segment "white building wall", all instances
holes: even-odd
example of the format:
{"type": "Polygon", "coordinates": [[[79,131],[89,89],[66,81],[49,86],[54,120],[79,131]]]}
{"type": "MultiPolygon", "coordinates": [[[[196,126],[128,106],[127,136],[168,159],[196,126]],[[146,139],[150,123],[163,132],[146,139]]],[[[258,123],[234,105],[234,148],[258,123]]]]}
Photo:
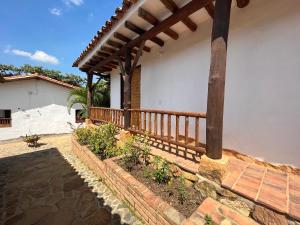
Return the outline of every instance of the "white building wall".
{"type": "Polygon", "coordinates": [[[116,70],[114,70],[111,74],[111,108],[115,108],[118,109],[122,106],[120,106],[121,98],[120,93],[121,89],[120,80],[120,72],[119,72],[116,70]]]}
{"type": "MultiPolygon", "coordinates": [[[[234,8],[232,13],[228,51],[228,61],[225,96],[224,131],[224,147],[236,150],[243,153],[269,161],[277,163],[290,164],[300,167],[300,141],[299,137],[300,131],[300,59],[299,55],[300,49],[298,42],[300,38],[300,1],[290,0],[251,0],[249,6],[243,9],[234,8]]],[[[163,48],[153,49],[150,54],[144,54],[142,60],[141,103],[141,108],[164,109],[182,111],[195,111],[206,112],[208,79],[210,62],[210,40],[212,21],[210,20],[199,25],[197,32],[180,34],[180,39],[176,41],[168,41],[163,48]]],[[[202,127],[202,141],[205,141],[205,123],[202,127]]],[[[119,95],[113,92],[112,101],[116,101],[114,94],[119,95]]],[[[120,84],[112,81],[112,86],[120,84]]]]}
{"type": "Polygon", "coordinates": [[[4,140],[16,138],[27,135],[38,134],[53,134],[68,133],[72,131],[70,124],[75,127],[79,124],[75,124],[75,108],[79,107],[72,108],[69,115],[67,108],[67,99],[70,89],[63,87],[41,80],[24,80],[22,81],[17,81],[0,84],[0,109],[12,110],[12,127],[6,128],[0,128],[0,140],[4,140]]]}

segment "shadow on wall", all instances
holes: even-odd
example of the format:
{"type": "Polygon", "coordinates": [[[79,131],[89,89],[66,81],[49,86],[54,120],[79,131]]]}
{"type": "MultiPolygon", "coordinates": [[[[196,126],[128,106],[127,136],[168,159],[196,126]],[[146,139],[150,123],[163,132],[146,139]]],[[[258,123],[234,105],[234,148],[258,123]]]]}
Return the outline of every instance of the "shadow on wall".
{"type": "Polygon", "coordinates": [[[92,192],[88,186],[84,181],[58,151],[55,147],[46,150],[0,159],[0,198],[4,200],[3,204],[5,207],[0,207],[0,211],[5,224],[24,222],[24,224],[57,224],[64,225],[71,224],[74,220],[80,224],[121,224],[119,215],[112,215],[110,207],[104,205],[104,200],[97,198],[96,194],[92,192]]]}

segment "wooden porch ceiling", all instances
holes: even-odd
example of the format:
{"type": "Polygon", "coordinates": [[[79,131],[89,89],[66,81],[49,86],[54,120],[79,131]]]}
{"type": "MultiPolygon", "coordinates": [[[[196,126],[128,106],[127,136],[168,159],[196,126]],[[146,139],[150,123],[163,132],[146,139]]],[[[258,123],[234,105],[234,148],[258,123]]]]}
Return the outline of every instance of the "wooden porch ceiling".
{"type": "MultiPolygon", "coordinates": [[[[124,57],[125,52],[128,48],[132,49],[132,60],[138,52],[138,48],[142,42],[149,40],[157,45],[161,47],[164,45],[164,40],[157,36],[162,33],[175,40],[179,39],[179,34],[174,30],[171,27],[181,21],[184,25],[194,32],[197,28],[197,25],[189,16],[201,9],[204,8],[212,19],[214,14],[214,4],[212,0],[193,0],[184,6],[179,8],[173,0],[159,0],[163,5],[167,11],[173,13],[168,17],[161,21],[151,12],[141,7],[138,10],[138,16],[144,21],[151,25],[150,29],[141,28],[136,24],[128,20],[125,21],[125,28],[138,35],[133,39],[130,38],[118,31],[113,33],[114,40],[110,38],[106,41],[105,45],[102,45],[95,55],[90,58],[80,69],[85,72],[97,74],[110,71],[117,68],[118,63],[117,59],[125,60],[124,57]]],[[[244,7],[249,4],[249,0],[237,0],[238,7],[244,7]]],[[[144,44],[143,51],[150,52],[152,49],[144,44]]]]}

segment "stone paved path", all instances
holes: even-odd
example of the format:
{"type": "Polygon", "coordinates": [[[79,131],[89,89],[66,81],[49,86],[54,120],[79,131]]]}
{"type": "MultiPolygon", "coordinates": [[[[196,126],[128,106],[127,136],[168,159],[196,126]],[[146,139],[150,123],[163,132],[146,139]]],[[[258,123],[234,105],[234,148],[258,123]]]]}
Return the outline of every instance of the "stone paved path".
{"type": "Polygon", "coordinates": [[[54,137],[45,137],[40,141],[46,143],[35,150],[28,148],[24,143],[20,142],[0,144],[0,224],[7,225],[110,225],[124,224],[142,225],[130,212],[127,207],[114,197],[107,187],[101,183],[95,175],[71,152],[70,135],[63,135],[54,137]]]}

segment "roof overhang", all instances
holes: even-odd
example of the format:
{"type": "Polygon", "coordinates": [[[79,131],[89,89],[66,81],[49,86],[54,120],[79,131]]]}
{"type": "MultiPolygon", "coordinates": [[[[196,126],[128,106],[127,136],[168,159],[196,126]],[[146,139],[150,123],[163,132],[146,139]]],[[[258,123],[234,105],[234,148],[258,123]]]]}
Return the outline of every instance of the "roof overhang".
{"type": "MultiPolygon", "coordinates": [[[[132,53],[134,57],[140,44],[144,41],[146,41],[144,52],[148,52],[153,48],[161,48],[165,43],[171,39],[177,40],[181,33],[188,31],[194,32],[199,24],[208,19],[212,19],[214,11],[214,4],[212,0],[124,0],[122,8],[118,8],[115,15],[106,23],[94,38],[87,48],[74,63],[72,66],[79,67],[81,71],[97,74],[101,74],[104,72],[108,72],[118,67],[118,59],[124,60],[123,56],[127,48],[133,49],[132,53]]],[[[237,7],[244,7],[249,4],[249,0],[237,0],[237,7]]]]}

